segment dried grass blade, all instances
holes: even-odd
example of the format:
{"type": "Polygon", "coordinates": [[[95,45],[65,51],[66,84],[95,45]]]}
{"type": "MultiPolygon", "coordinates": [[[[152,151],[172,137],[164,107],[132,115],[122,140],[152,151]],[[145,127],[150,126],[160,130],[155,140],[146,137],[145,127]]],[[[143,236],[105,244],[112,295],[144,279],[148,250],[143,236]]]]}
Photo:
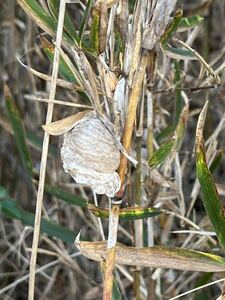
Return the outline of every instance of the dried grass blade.
{"type": "MultiPolygon", "coordinates": [[[[225,259],[222,257],[208,253],[186,249],[180,248],[172,248],[157,246],[146,248],[129,247],[119,243],[117,243],[116,259],[116,263],[134,266],[147,267],[171,269],[190,271],[211,272],[221,272],[225,271],[225,259]]],[[[98,261],[103,261],[106,257],[106,242],[87,242],[79,241],[76,237],[75,244],[84,256],[90,259],[98,261]]]]}
{"type": "Polygon", "coordinates": [[[63,134],[67,132],[73,128],[75,124],[81,120],[84,117],[90,113],[90,110],[85,110],[87,111],[80,112],[76,114],[66,118],[44,125],[42,127],[49,135],[53,135],[55,136],[63,134]]]}

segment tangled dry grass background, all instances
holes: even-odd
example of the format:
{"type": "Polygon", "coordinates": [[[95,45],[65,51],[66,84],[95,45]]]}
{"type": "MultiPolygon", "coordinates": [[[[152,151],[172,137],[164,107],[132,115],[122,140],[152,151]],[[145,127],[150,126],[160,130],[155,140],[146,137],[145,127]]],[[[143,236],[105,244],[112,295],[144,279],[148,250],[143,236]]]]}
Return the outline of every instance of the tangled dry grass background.
{"type": "MultiPolygon", "coordinates": [[[[135,132],[133,136],[132,153],[138,161],[140,154],[145,161],[149,153],[164,141],[162,133],[174,121],[174,105],[178,96],[189,101],[189,113],[186,131],[181,149],[173,164],[169,162],[160,171],[163,176],[157,182],[146,176],[147,171],[144,165],[141,169],[129,164],[127,173],[126,190],[123,200],[122,209],[137,204],[144,207],[153,206],[169,210],[172,214],[164,214],[136,222],[121,220],[118,229],[118,241],[129,246],[140,243],[145,246],[164,245],[198,250],[224,256],[216,238],[202,202],[200,190],[196,179],[194,150],[195,142],[195,131],[199,113],[208,99],[209,105],[204,132],[205,142],[214,134],[216,146],[207,154],[216,167],[213,173],[221,199],[225,196],[225,162],[223,154],[225,143],[223,123],[225,110],[224,100],[223,71],[219,74],[222,84],[217,84],[210,76],[210,72],[203,73],[202,64],[197,60],[191,61],[170,59],[156,46],[157,63],[153,83],[151,65],[147,67],[146,87],[151,92],[154,119],[152,125],[154,139],[152,149],[148,149],[147,129],[149,125],[147,114],[148,108],[146,102],[139,106],[135,132]],[[176,185],[176,189],[163,187],[163,178],[176,185]],[[203,85],[206,80],[210,88],[195,88],[203,85]],[[200,228],[205,234],[196,234],[200,228]],[[179,87],[184,89],[180,95],[179,87]],[[140,197],[139,203],[134,201],[140,197]],[[145,116],[142,120],[141,111],[145,116]]],[[[45,122],[47,106],[42,99],[48,99],[50,85],[48,80],[44,80],[36,76],[29,68],[50,76],[53,67],[43,50],[45,34],[24,12],[15,1],[0,1],[0,58],[1,66],[0,139],[0,197],[4,189],[25,211],[34,213],[35,209],[41,154],[42,150],[41,146],[44,133],[42,127],[45,122]],[[22,162],[16,144],[15,131],[13,131],[3,95],[3,81],[8,85],[23,123],[33,163],[33,182],[32,184],[22,162]],[[26,68],[19,62],[18,58],[27,66],[26,68]]],[[[101,299],[103,286],[101,269],[99,263],[84,258],[74,244],[66,242],[42,233],[39,241],[35,290],[35,299],[101,299]]],[[[223,272],[218,273],[182,271],[167,269],[136,268],[118,265],[114,274],[123,299],[169,299],[197,287],[225,277],[223,272]]],[[[28,276],[31,252],[33,228],[22,224],[14,215],[11,219],[2,210],[0,224],[0,299],[27,299],[28,289],[28,276]]],[[[196,50],[214,70],[223,69],[225,53],[225,2],[217,0],[213,1],[184,1],[177,2],[177,7],[183,7],[183,16],[198,15],[205,18],[200,25],[185,32],[176,32],[175,36],[196,50]]],[[[76,235],[82,228],[82,236],[89,241],[97,241],[107,239],[108,219],[96,218],[87,207],[83,208],[61,200],[54,193],[46,192],[44,196],[43,215],[46,219],[61,225],[76,235]]],[[[93,204],[108,208],[108,198],[104,195],[97,195],[89,188],[76,183],[63,171],[60,155],[62,137],[51,136],[46,173],[46,182],[93,204]]],[[[92,106],[86,95],[74,90],[58,87],[55,99],[59,100],[54,109],[53,120],[59,120],[87,109],[92,106]]],[[[223,283],[220,282],[183,297],[183,299],[207,300],[222,297],[223,283]]],[[[76,29],[80,26],[83,10],[82,5],[72,3],[67,6],[76,29]]],[[[115,73],[118,78],[124,74],[115,68],[115,73]]],[[[94,61],[89,57],[91,66],[95,69],[94,61]]],[[[40,1],[44,8],[48,2],[40,1]]],[[[129,1],[131,7],[134,1],[129,1]]],[[[84,5],[88,1],[81,1],[84,5]]]]}

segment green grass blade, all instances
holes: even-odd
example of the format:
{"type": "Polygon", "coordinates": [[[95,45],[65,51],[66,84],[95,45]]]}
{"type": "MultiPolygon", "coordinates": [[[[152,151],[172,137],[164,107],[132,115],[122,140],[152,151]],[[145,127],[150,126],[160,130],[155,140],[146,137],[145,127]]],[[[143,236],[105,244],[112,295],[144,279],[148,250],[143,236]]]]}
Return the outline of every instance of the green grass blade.
{"type": "Polygon", "coordinates": [[[225,249],[225,213],[223,205],[219,197],[215,183],[212,175],[207,165],[204,145],[203,132],[204,123],[206,115],[208,103],[207,102],[199,116],[196,132],[196,142],[195,146],[196,158],[196,170],[200,185],[201,186],[203,203],[205,207],[207,213],[213,226],[214,230],[216,233],[221,246],[225,249]]]}
{"type": "MultiPolygon", "coordinates": [[[[60,55],[59,68],[59,72],[62,77],[66,80],[70,81],[71,82],[76,82],[77,84],[77,81],[74,75],[69,66],[64,59],[60,55]]],[[[41,41],[41,45],[44,51],[49,59],[51,63],[53,63],[54,57],[54,53],[55,49],[54,45],[47,40],[47,39],[42,37],[40,40],[41,41]]]]}
{"type": "Polygon", "coordinates": [[[183,60],[196,60],[196,58],[190,50],[182,48],[166,46],[164,50],[165,54],[169,57],[174,58],[172,59],[183,60]]]}
{"type": "MultiPolygon", "coordinates": [[[[155,208],[151,208],[133,207],[128,207],[130,208],[121,209],[119,214],[119,218],[122,220],[134,220],[147,218],[156,216],[162,213],[163,211],[159,209],[155,208]]],[[[104,209],[91,204],[90,205],[89,203],[87,208],[97,217],[104,218],[109,218],[109,211],[108,209],[104,209]]]]}
{"type": "Polygon", "coordinates": [[[197,26],[201,24],[204,19],[203,17],[196,15],[193,16],[182,18],[179,24],[179,27],[184,28],[190,29],[189,28],[197,26]]]}
{"type": "Polygon", "coordinates": [[[175,140],[171,140],[173,141],[166,142],[160,146],[158,150],[155,152],[154,153],[152,157],[149,162],[149,167],[153,169],[154,168],[155,168],[163,163],[171,152],[176,142],[175,140]]]}
{"type": "Polygon", "coordinates": [[[175,14],[175,16],[173,20],[164,33],[161,37],[160,41],[163,47],[166,46],[166,45],[171,38],[173,34],[177,29],[180,23],[183,13],[181,9],[178,9],[175,14]]]}
{"type": "MultiPolygon", "coordinates": [[[[33,227],[34,225],[34,221],[35,215],[22,209],[17,203],[17,202],[13,200],[8,198],[9,199],[0,200],[0,212],[6,216],[6,217],[19,220],[25,225],[29,225],[33,227]]],[[[73,243],[77,234],[70,230],[66,228],[42,218],[41,223],[41,232],[69,243],[73,243]]]]}
{"type": "MultiPolygon", "coordinates": [[[[55,36],[57,28],[57,21],[52,18],[39,4],[36,0],[16,0],[30,18],[42,29],[50,35],[55,36]]],[[[66,41],[72,45],[74,45],[74,41],[65,33],[63,35],[66,41]]]]}
{"type": "Polygon", "coordinates": [[[99,32],[100,20],[99,11],[97,9],[93,9],[92,12],[92,21],[90,33],[91,39],[91,44],[95,52],[98,53],[99,49],[99,32]]]}
{"type": "Polygon", "coordinates": [[[91,9],[93,1],[94,0],[88,0],[82,19],[81,24],[79,30],[79,35],[81,42],[82,40],[82,38],[87,24],[91,9]]]}
{"type": "Polygon", "coordinates": [[[173,124],[171,125],[170,125],[163,130],[161,130],[163,131],[159,133],[156,138],[157,142],[160,143],[167,139],[168,138],[173,134],[176,127],[176,126],[177,125],[173,124]]]}
{"type": "MultiPolygon", "coordinates": [[[[71,19],[68,13],[66,11],[64,21],[64,28],[67,33],[76,44],[78,45],[80,41],[80,39],[78,35],[71,19]]],[[[48,0],[48,5],[51,13],[53,17],[57,22],[58,19],[58,14],[59,10],[60,2],[59,0],[48,0]]]]}
{"type": "Polygon", "coordinates": [[[17,148],[24,167],[28,175],[32,178],[33,168],[32,160],[30,154],[29,150],[26,143],[26,135],[20,115],[10,91],[7,85],[5,85],[4,88],[4,93],[7,110],[9,115],[9,119],[14,132],[14,136],[17,148]]]}
{"type": "Polygon", "coordinates": [[[112,300],[122,300],[122,297],[117,283],[115,279],[114,279],[113,283],[112,294],[112,300]]]}
{"type": "Polygon", "coordinates": [[[74,195],[70,193],[64,191],[57,187],[45,184],[45,192],[50,195],[54,196],[64,201],[84,208],[87,207],[88,203],[88,201],[80,197],[74,195]]]}

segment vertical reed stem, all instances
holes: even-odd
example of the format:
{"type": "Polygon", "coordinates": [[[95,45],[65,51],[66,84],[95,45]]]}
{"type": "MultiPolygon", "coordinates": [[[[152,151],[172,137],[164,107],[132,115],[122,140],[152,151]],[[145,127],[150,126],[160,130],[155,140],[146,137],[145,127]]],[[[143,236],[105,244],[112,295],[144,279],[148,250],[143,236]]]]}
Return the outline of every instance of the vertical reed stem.
{"type": "MultiPolygon", "coordinates": [[[[125,149],[129,152],[131,144],[134,122],[135,122],[137,106],[141,95],[142,89],[142,85],[145,73],[148,57],[147,53],[143,53],[141,58],[140,63],[135,75],[133,86],[131,91],[124,131],[122,142],[125,149]]],[[[113,204],[110,211],[109,234],[107,249],[106,265],[104,283],[103,300],[112,300],[113,273],[115,264],[116,251],[117,230],[120,208],[120,204],[113,204]]],[[[127,166],[127,158],[122,154],[118,172],[121,180],[121,190],[119,191],[117,196],[123,195],[123,188],[127,166]]]]}
{"type": "MultiPolygon", "coordinates": [[[[49,141],[49,136],[45,131],[42,149],[42,153],[40,171],[39,183],[38,187],[36,207],[34,229],[31,257],[30,264],[29,283],[28,300],[34,300],[35,278],[35,271],[36,267],[37,253],[40,231],[41,218],[43,199],[45,179],[47,160],[49,141]]],[[[55,96],[56,88],[56,84],[58,73],[60,54],[60,50],[62,38],[64,19],[65,12],[66,0],[61,0],[60,3],[58,22],[57,32],[56,39],[56,44],[54,56],[52,76],[49,98],[50,101],[54,100],[55,96]]],[[[46,120],[46,124],[51,123],[53,114],[54,102],[49,102],[47,111],[46,120]]]]}

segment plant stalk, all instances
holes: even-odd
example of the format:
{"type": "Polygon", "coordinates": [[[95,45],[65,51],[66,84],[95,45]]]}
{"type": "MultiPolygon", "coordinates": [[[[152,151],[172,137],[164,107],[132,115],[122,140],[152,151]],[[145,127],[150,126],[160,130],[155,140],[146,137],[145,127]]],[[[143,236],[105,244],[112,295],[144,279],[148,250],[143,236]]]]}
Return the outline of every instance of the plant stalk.
{"type": "MultiPolygon", "coordinates": [[[[34,298],[35,281],[37,253],[40,231],[41,218],[43,199],[45,178],[46,172],[47,159],[49,143],[49,134],[45,132],[44,137],[42,149],[42,153],[40,171],[40,175],[37,196],[34,229],[31,257],[30,263],[29,284],[28,299],[33,300],[34,298]]],[[[51,85],[49,96],[49,100],[51,101],[48,105],[47,113],[46,118],[46,125],[52,122],[54,104],[52,101],[54,100],[55,96],[57,81],[59,65],[60,54],[60,50],[62,38],[64,19],[65,12],[66,0],[61,0],[60,3],[57,32],[56,37],[56,45],[55,49],[53,67],[51,85]]]]}
{"type": "MultiPolygon", "coordinates": [[[[130,94],[130,100],[128,105],[128,109],[122,142],[124,147],[126,151],[130,151],[133,129],[136,116],[136,113],[139,100],[142,93],[142,86],[144,78],[148,57],[147,53],[143,51],[140,61],[139,66],[136,72],[133,84],[130,94]]],[[[104,283],[103,296],[103,300],[112,300],[113,273],[115,265],[116,251],[117,231],[119,216],[120,208],[120,204],[113,204],[110,212],[109,235],[107,249],[106,263],[104,283]]],[[[118,199],[123,194],[124,186],[123,188],[127,166],[127,158],[122,154],[118,173],[121,180],[121,189],[117,195],[118,199]]]]}

